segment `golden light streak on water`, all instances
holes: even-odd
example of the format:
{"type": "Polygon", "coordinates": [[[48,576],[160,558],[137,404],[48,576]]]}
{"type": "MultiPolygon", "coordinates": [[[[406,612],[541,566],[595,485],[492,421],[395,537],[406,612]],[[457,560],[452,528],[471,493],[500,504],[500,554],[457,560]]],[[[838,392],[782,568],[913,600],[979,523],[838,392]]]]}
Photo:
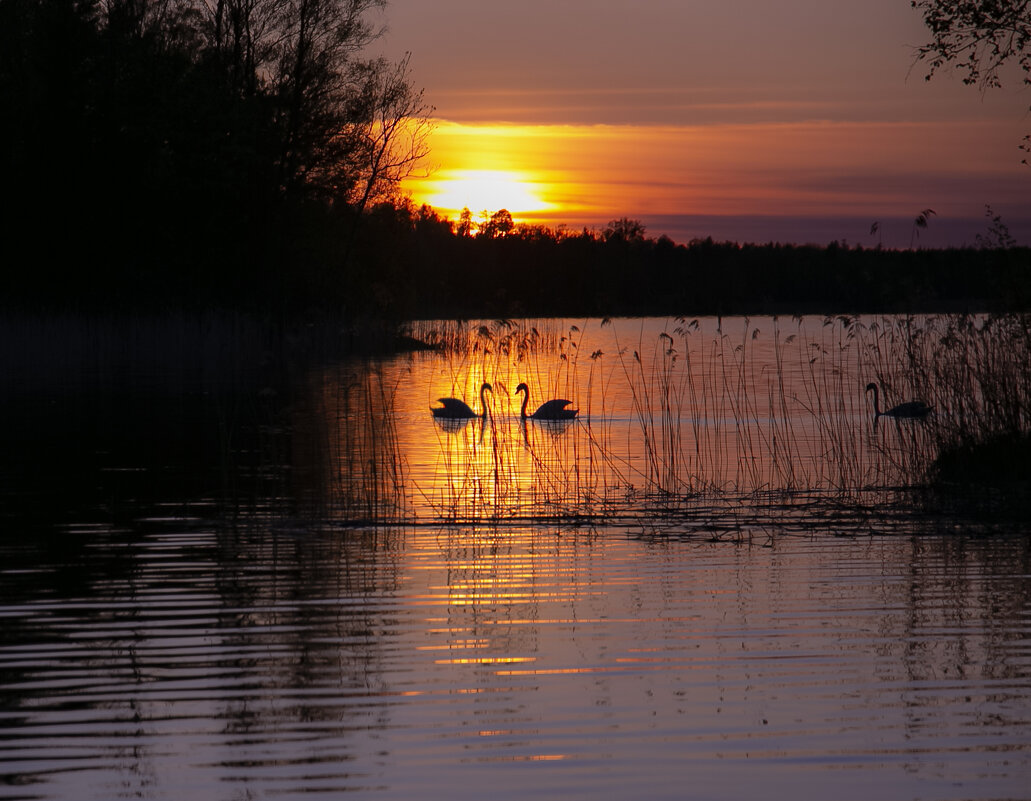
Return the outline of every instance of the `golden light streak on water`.
{"type": "Polygon", "coordinates": [[[470,657],[468,658],[458,658],[447,660],[435,660],[435,664],[448,664],[452,665],[475,664],[487,665],[512,663],[529,662],[535,661],[534,657],[470,657]]]}
{"type": "MultiPolygon", "coordinates": [[[[1023,797],[1029,765],[1029,541],[1026,536],[964,536],[953,531],[841,537],[836,529],[727,543],[679,536],[665,527],[430,524],[374,531],[348,525],[200,525],[168,516],[139,528],[74,525],[60,549],[26,536],[6,539],[0,555],[0,687],[8,736],[0,760],[9,785],[44,801],[126,795],[217,801],[229,796],[335,798],[357,795],[466,798],[683,798],[684,787],[717,801],[745,798],[964,798],[976,801],[1023,797]]],[[[421,425],[432,428],[426,407],[418,403],[421,425]]]]}

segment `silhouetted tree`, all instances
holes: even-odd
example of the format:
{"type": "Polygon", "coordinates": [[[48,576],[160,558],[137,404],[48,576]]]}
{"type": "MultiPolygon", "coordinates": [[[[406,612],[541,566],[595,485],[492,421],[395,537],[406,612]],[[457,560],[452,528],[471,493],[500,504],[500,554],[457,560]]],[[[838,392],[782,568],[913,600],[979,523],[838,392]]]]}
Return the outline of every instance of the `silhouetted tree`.
{"type": "Polygon", "coordinates": [[[487,239],[491,239],[508,236],[513,230],[515,226],[511,213],[505,209],[501,209],[491,214],[487,220],[480,226],[479,235],[487,239]]]}
{"type": "MultiPolygon", "coordinates": [[[[925,79],[930,80],[936,71],[947,65],[954,65],[964,72],[964,83],[977,85],[983,90],[1001,87],[1000,70],[1008,62],[1015,60],[1025,74],[1024,83],[1031,84],[1031,2],[1006,0],[911,0],[911,6],[920,11],[932,35],[932,41],[916,49],[918,58],[928,62],[930,69],[925,79]]],[[[1031,136],[1025,137],[1022,149],[1031,150],[1031,136]]]]}
{"type": "Polygon", "coordinates": [[[410,82],[410,54],[396,64],[361,56],[381,31],[368,21],[370,12],[386,5],[384,0],[201,0],[208,53],[221,67],[233,92],[245,98],[262,94],[277,127],[279,141],[278,168],[280,190],[289,193],[308,192],[354,205],[359,212],[384,197],[425,154],[428,107],[410,82]]]}
{"type": "Polygon", "coordinates": [[[416,165],[427,155],[426,136],[430,127],[428,117],[431,110],[423,101],[423,92],[413,90],[409,75],[410,53],[393,67],[381,59],[364,63],[358,73],[362,80],[361,88],[351,96],[348,124],[338,132],[336,136],[351,140],[348,149],[352,160],[330,162],[326,171],[327,178],[350,183],[350,191],[346,197],[360,214],[371,201],[391,199],[400,182],[411,174],[416,165]]]}
{"type": "Polygon", "coordinates": [[[473,227],[472,214],[468,207],[464,207],[461,212],[459,217],[459,221],[455,230],[456,234],[461,237],[467,237],[471,235],[473,227]]]}
{"type": "Polygon", "coordinates": [[[368,21],[385,0],[0,0],[0,171],[15,212],[0,219],[0,261],[11,263],[24,253],[45,267],[16,273],[5,286],[15,293],[35,289],[44,295],[91,296],[111,305],[143,296],[164,300],[182,296],[198,303],[248,294],[285,297],[285,282],[310,282],[309,293],[328,284],[321,274],[338,270],[346,254],[342,232],[352,230],[372,204],[389,196],[424,153],[428,109],[411,85],[408,56],[397,64],[361,55],[380,32],[368,21]]]}
{"type": "Polygon", "coordinates": [[[259,69],[263,71],[271,56],[273,49],[269,36],[274,27],[276,5],[260,0],[201,0],[202,25],[207,45],[207,55],[217,63],[220,72],[233,94],[239,97],[252,97],[256,95],[262,80],[259,69]]]}
{"type": "Polygon", "coordinates": [[[643,241],[646,231],[646,227],[639,220],[623,217],[609,222],[603,232],[603,238],[607,241],[612,241],[616,240],[628,242],[643,241]]]}

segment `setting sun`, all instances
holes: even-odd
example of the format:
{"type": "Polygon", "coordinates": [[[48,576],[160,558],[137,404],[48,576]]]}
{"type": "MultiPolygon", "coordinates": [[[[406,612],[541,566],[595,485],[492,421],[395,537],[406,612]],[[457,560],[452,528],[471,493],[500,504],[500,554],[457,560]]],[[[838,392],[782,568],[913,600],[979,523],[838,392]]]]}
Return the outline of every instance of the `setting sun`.
{"type": "Polygon", "coordinates": [[[540,197],[538,187],[521,173],[507,170],[489,170],[459,169],[444,171],[423,181],[417,191],[418,199],[438,209],[457,212],[466,207],[475,212],[508,209],[512,214],[546,211],[553,206],[540,197]]]}

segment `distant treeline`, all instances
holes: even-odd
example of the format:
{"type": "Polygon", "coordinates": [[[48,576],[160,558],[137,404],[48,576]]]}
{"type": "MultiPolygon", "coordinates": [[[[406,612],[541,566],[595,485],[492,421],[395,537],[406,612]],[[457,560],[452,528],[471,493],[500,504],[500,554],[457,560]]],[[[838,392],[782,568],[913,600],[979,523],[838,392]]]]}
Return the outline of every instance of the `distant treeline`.
{"type": "Polygon", "coordinates": [[[393,189],[423,153],[418,124],[425,107],[408,82],[407,65],[360,57],[377,32],[363,20],[382,0],[323,0],[295,4],[269,0],[0,0],[0,173],[8,212],[0,217],[0,306],[114,311],[174,308],[230,308],[292,316],[312,313],[393,319],[445,316],[584,315],[1005,309],[1031,307],[1031,251],[1013,246],[941,251],[888,251],[840,246],[803,247],[653,239],[634,220],[618,220],[603,230],[573,232],[517,225],[501,210],[476,229],[468,220],[449,221],[398,199],[393,189]]]}
{"type": "Polygon", "coordinates": [[[616,220],[602,230],[558,231],[538,226],[519,226],[470,235],[425,207],[419,210],[383,206],[372,211],[364,227],[362,259],[375,266],[354,289],[363,293],[367,303],[404,317],[452,317],[546,315],[726,314],[1014,310],[1031,308],[1031,248],[993,247],[936,250],[889,250],[832,244],[824,245],[741,244],[700,239],[679,245],[667,237],[649,238],[636,220],[616,220]]]}

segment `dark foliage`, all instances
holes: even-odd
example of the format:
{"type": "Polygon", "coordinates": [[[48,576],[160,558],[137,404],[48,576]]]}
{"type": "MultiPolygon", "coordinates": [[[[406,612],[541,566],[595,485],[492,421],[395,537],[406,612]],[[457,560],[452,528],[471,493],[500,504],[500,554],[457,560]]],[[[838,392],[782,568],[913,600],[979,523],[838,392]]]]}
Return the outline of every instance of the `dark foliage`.
{"type": "Polygon", "coordinates": [[[24,303],[65,303],[116,308],[132,305],[281,305],[287,297],[301,306],[322,292],[309,255],[319,251],[319,274],[338,265],[320,239],[342,238],[365,203],[383,196],[421,152],[420,141],[406,141],[398,123],[422,112],[421,97],[407,84],[407,66],[359,58],[359,50],[376,36],[361,16],[383,0],[311,0],[289,5],[274,0],[201,2],[142,2],[131,0],[0,0],[0,166],[11,211],[0,223],[0,258],[6,265],[1,294],[24,303]]]}
{"type": "Polygon", "coordinates": [[[1025,433],[992,437],[982,442],[973,442],[943,451],[931,466],[929,492],[929,500],[941,511],[960,512],[986,519],[998,518],[1026,521],[1031,510],[1031,436],[1025,433]]]}
{"type": "Polygon", "coordinates": [[[963,82],[989,88],[1000,87],[999,69],[1008,61],[1015,60],[1026,75],[1025,82],[1031,83],[1031,6],[1026,2],[1013,2],[1009,0],[982,0],[976,3],[965,0],[911,0],[911,6],[920,11],[933,38],[931,42],[918,49],[918,56],[929,62],[931,74],[948,64],[955,64],[964,74],[963,82]]]}
{"type": "MultiPolygon", "coordinates": [[[[917,58],[929,64],[928,81],[938,71],[948,66],[955,66],[963,76],[964,83],[979,86],[982,91],[1003,86],[999,73],[1007,63],[1016,63],[1024,74],[1023,84],[1031,84],[1031,4],[1025,0],[911,0],[911,6],[920,11],[932,37],[931,41],[917,49],[917,58]]],[[[1031,135],[1025,137],[1019,148],[1031,153],[1031,135]]]]}

